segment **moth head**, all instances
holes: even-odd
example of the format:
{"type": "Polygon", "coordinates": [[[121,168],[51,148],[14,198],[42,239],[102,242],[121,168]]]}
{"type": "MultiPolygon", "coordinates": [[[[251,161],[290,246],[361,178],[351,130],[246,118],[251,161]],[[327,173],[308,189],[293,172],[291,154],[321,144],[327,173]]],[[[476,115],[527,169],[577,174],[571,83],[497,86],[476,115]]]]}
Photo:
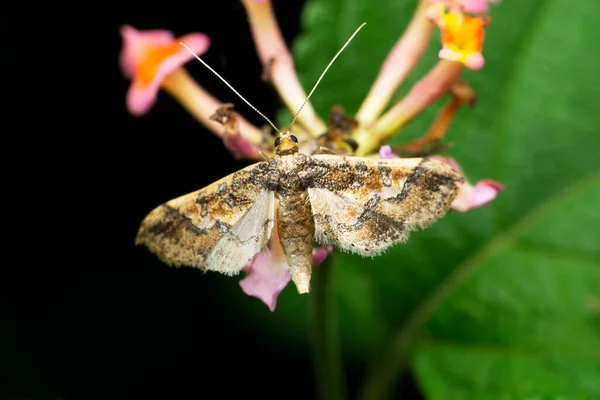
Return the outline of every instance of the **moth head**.
{"type": "Polygon", "coordinates": [[[298,141],[297,137],[292,134],[288,131],[282,133],[276,138],[274,143],[277,156],[278,155],[287,155],[292,154],[298,152],[298,141]]]}

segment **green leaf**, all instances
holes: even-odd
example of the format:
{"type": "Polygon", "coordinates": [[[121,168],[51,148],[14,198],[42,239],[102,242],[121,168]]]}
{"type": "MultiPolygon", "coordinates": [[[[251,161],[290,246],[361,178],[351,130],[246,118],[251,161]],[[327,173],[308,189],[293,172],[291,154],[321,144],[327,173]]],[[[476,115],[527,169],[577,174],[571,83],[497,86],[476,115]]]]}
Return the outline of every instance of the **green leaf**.
{"type": "Polygon", "coordinates": [[[488,400],[495,399],[537,399],[541,400],[598,399],[600,365],[597,361],[552,357],[541,354],[502,348],[484,347],[480,348],[455,346],[440,346],[419,350],[415,364],[420,377],[426,376],[427,398],[451,399],[456,400],[469,399],[488,400]]]}
{"type": "MultiPolygon", "coordinates": [[[[480,96],[476,109],[461,109],[447,137],[454,145],[450,155],[457,159],[471,181],[488,178],[502,182],[507,188],[490,206],[463,214],[453,213],[425,231],[414,233],[409,241],[372,260],[338,253],[335,260],[341,338],[347,356],[360,359],[379,353],[363,396],[373,399],[386,393],[404,364],[412,367],[423,393],[430,399],[465,398],[521,399],[600,398],[600,239],[600,219],[597,209],[600,199],[600,131],[598,53],[600,3],[553,0],[530,2],[506,0],[492,7],[493,22],[486,31],[484,70],[463,74],[480,96]]],[[[357,111],[388,51],[405,27],[417,2],[393,0],[310,0],[303,14],[304,33],[294,45],[295,63],[305,88],[310,88],[332,56],[361,22],[368,23],[335,63],[310,101],[324,119],[334,104],[341,104],[350,114],[357,111]]],[[[440,41],[436,37],[421,63],[398,92],[397,100],[436,62],[440,41]]],[[[424,133],[438,110],[439,103],[416,118],[394,141],[399,143],[424,133]]],[[[279,302],[295,302],[290,295],[279,302]]]]}
{"type": "Polygon", "coordinates": [[[600,252],[586,250],[590,243],[587,237],[580,241],[563,241],[566,232],[573,232],[574,237],[586,235],[598,238],[600,234],[600,219],[595,215],[600,199],[600,173],[568,190],[537,207],[510,230],[497,236],[478,252],[457,267],[446,285],[456,293],[444,302],[444,289],[438,289],[425,303],[439,305],[439,310],[429,321],[415,353],[415,369],[431,399],[460,398],[496,399],[509,398],[547,398],[551,395],[560,395],[566,398],[600,398],[600,310],[594,305],[600,298],[600,252]]]}

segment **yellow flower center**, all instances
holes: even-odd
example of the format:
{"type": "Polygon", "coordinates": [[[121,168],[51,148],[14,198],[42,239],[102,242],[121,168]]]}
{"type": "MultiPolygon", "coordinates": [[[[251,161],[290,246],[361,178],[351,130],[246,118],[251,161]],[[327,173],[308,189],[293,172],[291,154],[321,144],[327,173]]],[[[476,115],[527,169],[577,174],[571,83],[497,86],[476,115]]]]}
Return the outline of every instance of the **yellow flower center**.
{"type": "Polygon", "coordinates": [[[442,33],[442,42],[445,47],[464,55],[480,52],[482,50],[484,35],[484,26],[483,21],[479,18],[461,14],[453,10],[442,16],[445,23],[442,33]]]}

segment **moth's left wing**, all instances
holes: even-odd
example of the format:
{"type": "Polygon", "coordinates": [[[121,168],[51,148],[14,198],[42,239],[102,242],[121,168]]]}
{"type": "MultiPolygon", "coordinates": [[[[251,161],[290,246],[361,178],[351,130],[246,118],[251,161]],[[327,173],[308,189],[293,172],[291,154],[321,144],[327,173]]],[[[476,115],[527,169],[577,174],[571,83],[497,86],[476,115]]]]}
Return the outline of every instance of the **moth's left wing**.
{"type": "Polygon", "coordinates": [[[463,180],[460,174],[441,161],[418,158],[402,159],[373,159],[357,157],[330,155],[316,155],[310,157],[304,173],[309,181],[308,194],[315,225],[315,239],[322,244],[332,244],[340,249],[368,256],[377,255],[393,244],[407,240],[409,231],[429,225],[446,212],[458,191],[458,186],[463,180]]]}
{"type": "Polygon", "coordinates": [[[216,271],[230,275],[238,273],[249,260],[264,247],[271,234],[274,222],[274,192],[268,189],[264,183],[267,162],[261,162],[245,168],[218,181],[202,189],[169,201],[155,209],[146,216],[141,225],[136,240],[136,244],[144,244],[162,260],[174,266],[189,266],[216,271]]]}

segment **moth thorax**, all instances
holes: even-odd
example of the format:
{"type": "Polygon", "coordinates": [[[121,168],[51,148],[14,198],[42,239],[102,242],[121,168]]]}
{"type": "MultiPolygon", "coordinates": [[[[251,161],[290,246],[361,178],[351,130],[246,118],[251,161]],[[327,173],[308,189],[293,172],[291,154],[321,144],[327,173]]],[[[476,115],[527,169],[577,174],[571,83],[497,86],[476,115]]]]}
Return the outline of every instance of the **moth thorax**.
{"type": "Polygon", "coordinates": [[[276,154],[280,156],[283,155],[288,155],[293,154],[298,152],[298,139],[287,131],[281,134],[275,141],[276,154]]]}

